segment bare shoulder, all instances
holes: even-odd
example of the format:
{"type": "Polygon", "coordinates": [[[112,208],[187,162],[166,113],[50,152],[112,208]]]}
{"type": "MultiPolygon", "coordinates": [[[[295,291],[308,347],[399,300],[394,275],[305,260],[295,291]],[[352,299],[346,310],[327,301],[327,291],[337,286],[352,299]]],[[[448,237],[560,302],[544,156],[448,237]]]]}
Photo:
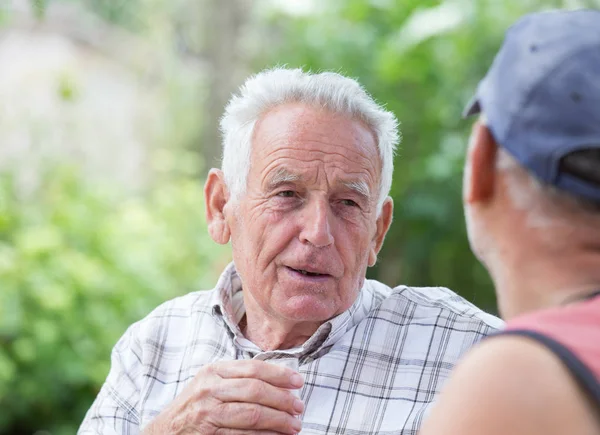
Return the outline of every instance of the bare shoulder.
{"type": "Polygon", "coordinates": [[[433,408],[419,435],[449,434],[478,435],[511,434],[515,435],[556,434],[597,434],[600,428],[597,413],[562,363],[547,348],[528,338],[513,336],[499,336],[482,342],[466,355],[456,368],[433,408]]]}

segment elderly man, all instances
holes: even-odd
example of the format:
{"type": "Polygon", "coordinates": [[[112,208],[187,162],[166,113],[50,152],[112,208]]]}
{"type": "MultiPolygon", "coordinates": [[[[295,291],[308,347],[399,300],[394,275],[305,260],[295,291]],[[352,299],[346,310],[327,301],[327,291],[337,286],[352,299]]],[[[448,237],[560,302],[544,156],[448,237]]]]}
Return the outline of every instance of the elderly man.
{"type": "Polygon", "coordinates": [[[473,250],[490,272],[495,284],[501,313],[508,320],[504,331],[475,348],[458,367],[420,435],[579,435],[600,433],[600,11],[582,10],[550,12],[526,16],[511,28],[489,72],[478,88],[476,99],[467,113],[483,113],[474,128],[465,170],[464,197],[469,234],[473,250]]]}
{"type": "Polygon", "coordinates": [[[111,372],[81,427],[79,434],[143,434],[330,433],[416,433],[430,404],[458,359],[467,349],[500,326],[498,319],[481,311],[445,288],[393,288],[365,279],[366,267],[374,265],[392,219],[393,204],[388,195],[392,179],[394,150],[398,141],[397,120],[375,103],[356,81],[333,73],[308,74],[299,70],[273,69],[250,78],[230,102],[222,119],[223,145],[222,170],[211,169],[204,188],[209,233],[217,243],[232,243],[233,259],[213,290],[192,293],[164,304],[128,330],[113,351],[111,372]]]}

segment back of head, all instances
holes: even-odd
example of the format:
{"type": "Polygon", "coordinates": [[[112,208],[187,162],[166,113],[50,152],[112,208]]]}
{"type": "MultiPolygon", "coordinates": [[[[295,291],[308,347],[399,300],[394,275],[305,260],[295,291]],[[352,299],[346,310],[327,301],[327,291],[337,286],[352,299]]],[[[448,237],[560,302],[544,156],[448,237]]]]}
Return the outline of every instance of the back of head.
{"type": "MultiPolygon", "coordinates": [[[[502,46],[485,78],[479,84],[476,95],[465,111],[465,115],[485,112],[486,123],[495,140],[507,155],[504,159],[504,166],[509,168],[511,160],[532,177],[531,188],[542,195],[541,199],[559,211],[575,211],[600,216],[600,11],[592,10],[552,11],[525,16],[510,28],[502,46]]],[[[526,207],[532,204],[529,198],[521,201],[526,207]]],[[[523,189],[516,187],[514,193],[517,197],[523,189]]]]}
{"type": "Polygon", "coordinates": [[[241,87],[239,93],[231,98],[221,120],[221,129],[223,136],[223,151],[222,170],[231,195],[235,198],[244,192],[250,163],[251,141],[254,128],[260,117],[273,108],[287,103],[301,103],[347,116],[363,122],[374,132],[378,146],[382,165],[378,206],[379,211],[389,192],[392,180],[394,152],[399,141],[398,122],[395,116],[376,103],[357,81],[333,72],[311,73],[297,69],[276,68],[263,71],[249,78],[241,87]]]}

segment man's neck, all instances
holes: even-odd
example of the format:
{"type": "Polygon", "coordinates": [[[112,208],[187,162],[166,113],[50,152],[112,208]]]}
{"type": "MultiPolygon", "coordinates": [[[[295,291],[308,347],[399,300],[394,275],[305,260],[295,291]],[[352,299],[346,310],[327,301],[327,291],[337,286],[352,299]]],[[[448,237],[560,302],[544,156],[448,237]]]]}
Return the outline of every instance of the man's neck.
{"type": "Polygon", "coordinates": [[[239,325],[242,332],[247,339],[251,341],[264,351],[271,350],[283,350],[298,347],[304,344],[317,330],[320,324],[310,323],[300,323],[284,322],[271,319],[267,319],[263,316],[254,316],[252,310],[246,312],[239,325]]]}
{"type": "Polygon", "coordinates": [[[507,319],[529,311],[556,307],[581,300],[592,293],[600,289],[600,252],[580,251],[578,252],[565,252],[560,255],[544,255],[539,253],[523,256],[517,256],[511,261],[503,261],[504,267],[495,274],[494,279],[496,286],[503,317],[507,319]]]}
{"type": "Polygon", "coordinates": [[[297,321],[293,319],[287,319],[277,316],[271,311],[257,303],[249,293],[243,293],[243,301],[245,310],[245,314],[242,318],[239,324],[240,329],[244,336],[264,351],[273,350],[280,350],[291,349],[303,345],[317,330],[324,322],[322,321],[297,321]]]}

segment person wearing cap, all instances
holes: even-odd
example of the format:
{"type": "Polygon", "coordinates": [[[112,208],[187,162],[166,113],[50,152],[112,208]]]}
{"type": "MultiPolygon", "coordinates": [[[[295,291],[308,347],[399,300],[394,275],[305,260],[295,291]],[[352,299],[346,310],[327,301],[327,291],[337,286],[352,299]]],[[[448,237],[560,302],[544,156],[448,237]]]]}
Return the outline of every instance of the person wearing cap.
{"type": "Polygon", "coordinates": [[[465,169],[463,196],[468,232],[472,250],[488,270],[495,284],[500,313],[507,322],[502,332],[484,340],[470,352],[455,370],[419,434],[473,435],[600,434],[600,10],[545,12],[526,16],[511,27],[500,50],[465,114],[481,114],[472,132],[465,169]]]}
{"type": "Polygon", "coordinates": [[[191,293],[166,303],[128,329],[113,351],[111,372],[80,428],[79,434],[216,434],[267,433],[354,434],[393,433],[415,435],[423,416],[460,356],[474,344],[500,327],[502,321],[480,310],[446,288],[391,287],[365,277],[367,268],[374,265],[392,219],[393,202],[388,195],[392,181],[394,150],[399,140],[397,118],[374,101],[357,81],[335,73],[310,74],[301,70],[277,68],[250,77],[229,103],[222,118],[223,154],[221,169],[211,169],[204,188],[209,233],[216,243],[232,243],[233,260],[212,290],[191,293]]]}

